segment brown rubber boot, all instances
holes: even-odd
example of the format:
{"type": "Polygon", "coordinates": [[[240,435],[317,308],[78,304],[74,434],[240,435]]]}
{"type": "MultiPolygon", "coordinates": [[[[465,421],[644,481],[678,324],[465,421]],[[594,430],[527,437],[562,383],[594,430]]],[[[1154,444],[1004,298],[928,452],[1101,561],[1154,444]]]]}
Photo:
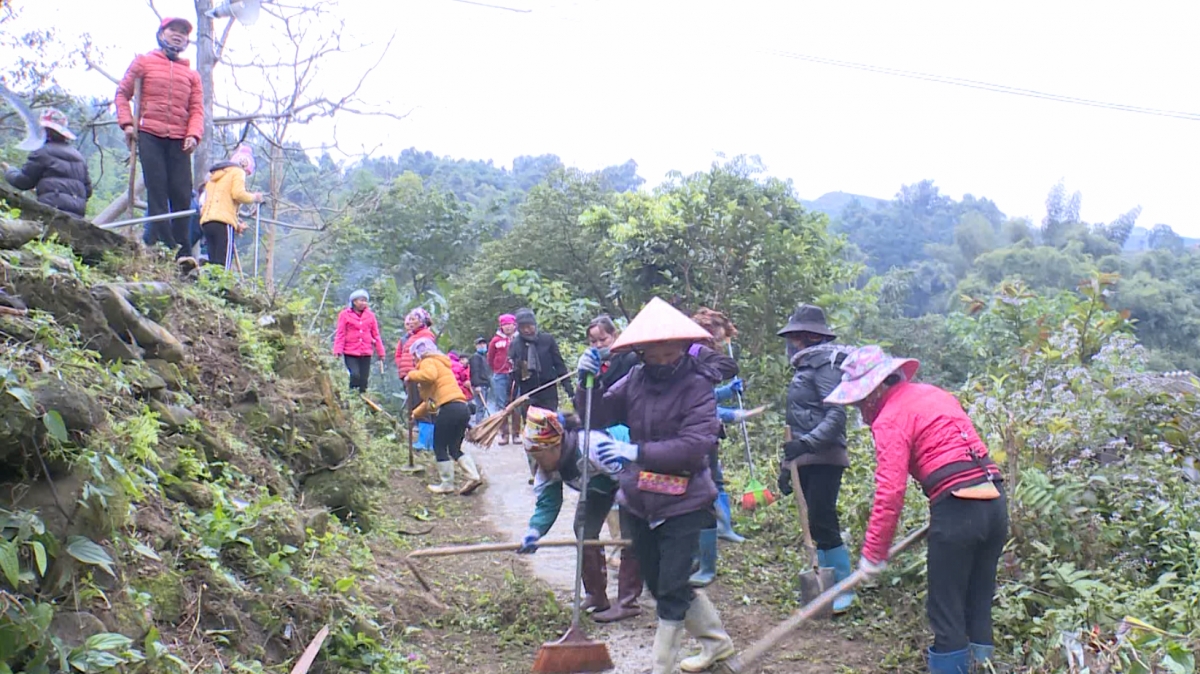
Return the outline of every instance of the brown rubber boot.
{"type": "Polygon", "coordinates": [[[604,611],[609,609],[610,605],[607,595],[607,572],[602,549],[595,547],[584,548],[583,557],[582,580],[586,595],[581,605],[582,611],[604,611]]]}
{"type": "Polygon", "coordinates": [[[638,602],[643,590],[643,580],[640,574],[640,564],[632,550],[628,548],[623,548],[621,554],[621,559],[618,577],[618,598],[616,603],[606,611],[593,613],[592,617],[594,621],[603,623],[614,622],[641,615],[642,610],[638,602]]]}

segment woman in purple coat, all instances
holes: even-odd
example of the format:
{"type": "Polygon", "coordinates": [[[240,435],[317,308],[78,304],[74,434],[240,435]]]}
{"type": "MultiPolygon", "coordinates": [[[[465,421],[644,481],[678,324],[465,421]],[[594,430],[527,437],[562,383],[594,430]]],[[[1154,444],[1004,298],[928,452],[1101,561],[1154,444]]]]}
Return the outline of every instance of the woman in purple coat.
{"type": "Polygon", "coordinates": [[[694,589],[688,581],[699,546],[700,531],[716,527],[713,503],[718,493],[710,473],[709,458],[718,445],[719,424],[713,388],[722,376],[687,352],[693,342],[712,339],[710,334],[682,313],[656,297],[644,307],[612,346],[612,352],[635,350],[642,361],[620,380],[597,390],[592,412],[593,429],[623,424],[629,428],[631,443],[622,442],[597,432],[590,439],[602,464],[623,466],[618,474],[622,532],[631,538],[646,584],[657,602],[658,627],[653,647],[653,674],[672,673],[686,631],[701,643],[702,652],[679,663],[684,672],[700,672],[736,653],[713,604],[702,591],[694,589]]]}

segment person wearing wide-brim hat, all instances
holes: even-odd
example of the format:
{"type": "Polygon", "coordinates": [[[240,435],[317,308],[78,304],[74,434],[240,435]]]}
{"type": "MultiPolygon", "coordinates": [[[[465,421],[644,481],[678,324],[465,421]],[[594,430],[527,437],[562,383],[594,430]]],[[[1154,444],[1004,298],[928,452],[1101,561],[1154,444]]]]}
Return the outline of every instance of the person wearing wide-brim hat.
{"type": "Polygon", "coordinates": [[[886,568],[889,548],[900,519],[909,474],[919,482],[930,502],[930,527],[927,556],[927,612],[934,641],[928,652],[930,673],[937,674],[965,674],[990,660],[994,650],[991,611],[998,562],[1008,535],[1008,516],[1000,469],[991,459],[970,418],[953,395],[937,387],[911,381],[920,366],[917,360],[890,357],[875,345],[858,348],[842,363],[842,382],[825,400],[832,405],[856,405],[870,426],[876,447],[876,494],[858,568],[872,576],[886,568]]]}
{"type": "MultiPolygon", "coordinates": [[[[824,311],[816,305],[802,304],[795,309],[787,324],[776,333],[787,340],[793,374],[787,390],[786,427],[783,459],[777,484],[784,494],[792,494],[793,488],[790,467],[795,464],[808,510],[808,526],[816,547],[820,566],[833,568],[838,582],[851,575],[851,557],[843,541],[838,512],[838,500],[843,474],[850,464],[846,444],[846,415],[843,407],[827,405],[824,400],[840,382],[842,374],[838,367],[852,349],[834,343],[837,335],[828,327],[824,311]]],[[[838,595],[833,604],[834,614],[848,611],[856,597],[853,591],[838,595]]]]}
{"type": "Polygon", "coordinates": [[[77,138],[69,129],[67,116],[57,109],[47,108],[41,114],[39,122],[45,134],[45,145],[30,153],[24,166],[20,168],[4,166],[6,180],[16,188],[24,190],[35,190],[39,202],[78,217],[85,216],[87,202],[93,193],[86,159],[70,143],[77,138]]]}
{"type": "Polygon", "coordinates": [[[591,439],[601,464],[622,466],[618,474],[622,533],[631,539],[647,586],[657,601],[658,626],[653,647],[653,674],[672,672],[686,632],[701,642],[701,653],[683,660],[679,666],[686,672],[702,671],[736,653],[714,605],[703,592],[692,587],[688,581],[702,530],[716,527],[713,504],[717,494],[707,459],[718,442],[719,424],[713,386],[720,381],[720,374],[687,352],[692,343],[712,339],[712,335],[662,299],[654,298],[643,308],[611,346],[612,352],[636,351],[642,361],[617,383],[598,388],[592,407],[592,425],[601,428],[624,423],[630,430],[630,443],[598,434],[591,439]]]}

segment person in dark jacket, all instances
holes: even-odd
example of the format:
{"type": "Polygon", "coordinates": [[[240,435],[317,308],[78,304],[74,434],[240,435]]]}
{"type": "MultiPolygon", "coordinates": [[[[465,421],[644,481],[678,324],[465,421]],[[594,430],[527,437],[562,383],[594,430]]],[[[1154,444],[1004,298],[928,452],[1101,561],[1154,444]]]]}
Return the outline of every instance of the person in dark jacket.
{"type": "Polygon", "coordinates": [[[702,530],[716,526],[712,506],[717,494],[709,469],[709,456],[718,442],[719,425],[713,388],[721,376],[687,351],[693,342],[712,339],[700,326],[659,298],[653,298],[612,345],[613,351],[636,350],[642,362],[615,384],[600,390],[593,402],[593,426],[605,427],[620,423],[629,427],[631,442],[623,442],[599,433],[592,438],[601,465],[622,465],[618,475],[622,533],[632,540],[646,584],[657,601],[658,625],[653,648],[653,674],[672,673],[686,631],[701,643],[701,653],[683,660],[679,666],[686,672],[702,671],[734,655],[735,648],[708,596],[687,582],[702,530]]]}
{"type": "Polygon", "coordinates": [[[78,217],[84,217],[87,203],[93,193],[86,160],[70,143],[76,138],[67,125],[68,121],[65,114],[55,108],[48,108],[43,112],[39,121],[45,132],[46,142],[42,147],[30,153],[23,168],[7,168],[5,175],[7,182],[20,190],[36,190],[38,202],[78,217]]]}
{"type": "MultiPolygon", "coordinates": [[[[842,537],[838,515],[837,504],[843,472],[850,465],[846,445],[846,416],[844,407],[826,404],[823,400],[840,384],[842,373],[839,367],[852,349],[831,343],[837,338],[827,325],[824,311],[816,306],[801,303],[778,335],[787,339],[794,353],[791,360],[794,373],[787,392],[786,424],[784,456],[777,485],[785,495],[793,492],[790,465],[796,464],[809,514],[809,527],[817,550],[820,567],[833,567],[838,583],[851,574],[850,556],[842,537]]],[[[833,605],[834,613],[842,613],[849,609],[855,598],[853,591],[838,596],[833,605]]]]}
{"type": "MultiPolygon", "coordinates": [[[[739,368],[735,360],[726,353],[729,342],[737,334],[736,327],[723,313],[707,308],[702,308],[691,317],[694,321],[712,335],[713,339],[694,343],[689,350],[689,354],[712,366],[729,384],[713,388],[718,403],[734,397],[744,389],[742,381],[738,378],[739,368]]],[[[745,540],[732,529],[732,514],[728,495],[724,488],[723,472],[718,452],[715,446],[709,458],[709,465],[718,493],[714,506],[716,510],[717,522],[715,527],[701,532],[699,553],[695,571],[689,580],[694,587],[705,587],[714,581],[717,573],[718,538],[737,543],[745,540]]],[[[726,438],[725,423],[736,423],[742,420],[745,411],[739,409],[718,407],[718,417],[722,422],[719,438],[726,438]]]]}
{"type": "MultiPolygon", "coordinates": [[[[553,336],[538,329],[534,312],[526,307],[516,311],[517,334],[510,345],[508,354],[513,366],[514,398],[527,394],[568,374],[556,340],[553,336]]],[[[554,411],[558,410],[558,395],[556,387],[548,386],[532,395],[527,406],[531,405],[554,411]]],[[[570,380],[563,380],[562,386],[569,397],[574,397],[575,390],[570,380]]]]}
{"type": "MultiPolygon", "coordinates": [[[[579,380],[574,402],[575,409],[583,416],[587,407],[586,380],[588,373],[596,372],[596,386],[603,390],[609,389],[626,376],[640,361],[636,353],[629,351],[614,354],[611,348],[620,333],[609,315],[600,315],[591,321],[587,330],[589,346],[581,356],[578,364],[579,380]]],[[[591,616],[595,622],[613,622],[640,615],[641,611],[638,601],[644,586],[636,556],[631,548],[621,548],[618,578],[618,601],[606,610],[598,610],[591,616]]],[[[593,573],[592,583],[600,594],[604,594],[607,580],[603,571],[604,565],[602,553],[597,549],[595,553],[584,551],[592,557],[591,567],[601,569],[601,573],[593,573]]],[[[606,515],[601,515],[599,520],[595,519],[598,506],[589,501],[589,506],[594,514],[585,532],[597,538],[606,515]]],[[[629,429],[620,423],[604,429],[605,434],[622,441],[629,442],[629,429]]],[[[612,481],[612,492],[607,501],[610,516],[616,493],[616,482],[612,481]]],[[[619,525],[609,520],[610,534],[615,537],[620,536],[619,525]]]]}
{"type": "Polygon", "coordinates": [[[489,408],[491,379],[493,374],[488,362],[487,355],[489,340],[484,337],[480,337],[475,340],[475,350],[468,360],[468,364],[470,376],[470,384],[474,391],[477,399],[475,423],[479,423],[493,412],[489,408]]]}
{"type": "MultiPolygon", "coordinates": [[[[524,443],[526,451],[537,465],[534,490],[537,497],[536,506],[518,554],[536,553],[538,542],[553,526],[562,508],[564,484],[578,492],[582,486],[584,436],[579,418],[531,407],[524,428],[524,443]]],[[[622,593],[616,605],[610,604],[607,595],[607,572],[603,550],[590,546],[584,550],[582,580],[586,595],[581,608],[592,613],[593,621],[611,622],[640,615],[641,609],[637,602],[643,586],[635,555],[622,556],[620,572],[622,592],[633,590],[631,599],[622,593]],[[631,577],[635,583],[627,588],[626,583],[631,577]],[[621,606],[628,598],[632,606],[621,606]]],[[[620,466],[605,466],[596,461],[597,446],[589,445],[589,475],[586,498],[577,504],[573,526],[587,540],[596,540],[614,503],[618,490],[618,484],[613,474],[620,471],[620,466]]]]}

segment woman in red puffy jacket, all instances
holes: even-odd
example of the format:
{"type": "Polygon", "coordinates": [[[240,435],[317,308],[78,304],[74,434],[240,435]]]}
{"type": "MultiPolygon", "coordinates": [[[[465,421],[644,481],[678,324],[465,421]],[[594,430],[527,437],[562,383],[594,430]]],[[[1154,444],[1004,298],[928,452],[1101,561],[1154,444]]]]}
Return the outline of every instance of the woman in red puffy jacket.
{"type": "Polygon", "coordinates": [[[339,314],[333,349],[335,355],[343,355],[350,374],[350,387],[365,393],[368,387],[371,361],[373,352],[378,353],[382,372],[382,361],[386,353],[376,318],[368,306],[369,296],[366,290],[360,289],[350,295],[350,305],[339,314]]]}
{"type": "MultiPolygon", "coordinates": [[[[185,211],[191,207],[193,177],[190,157],[203,135],[204,116],[201,78],[179,54],[188,46],[192,25],[184,19],[169,17],[162,20],[156,36],[159,49],[135,57],[119,84],[115,99],[118,123],[130,143],[136,140],[143,171],[149,216],[185,211]],[[131,105],[138,80],[142,81],[140,117],[136,120],[131,105]]],[[[152,223],[151,243],[160,242],[177,251],[177,258],[187,255],[189,215],[152,223]]]]}
{"type": "Polygon", "coordinates": [[[930,527],[927,558],[928,573],[927,614],[935,641],[928,654],[932,674],[966,674],[975,667],[982,671],[994,652],[991,611],[998,561],[1007,538],[1008,518],[1001,474],[967,414],[953,395],[932,385],[910,382],[920,364],[915,360],[888,357],[879,346],[868,346],[855,350],[842,362],[843,380],[824,401],[829,404],[856,405],[871,428],[876,448],[876,494],[858,568],[872,576],[882,571],[888,560],[888,551],[898,525],[910,473],[920,483],[930,502],[930,527]]]}

